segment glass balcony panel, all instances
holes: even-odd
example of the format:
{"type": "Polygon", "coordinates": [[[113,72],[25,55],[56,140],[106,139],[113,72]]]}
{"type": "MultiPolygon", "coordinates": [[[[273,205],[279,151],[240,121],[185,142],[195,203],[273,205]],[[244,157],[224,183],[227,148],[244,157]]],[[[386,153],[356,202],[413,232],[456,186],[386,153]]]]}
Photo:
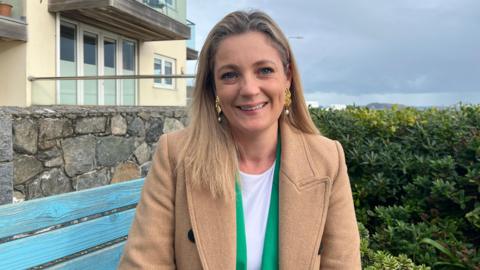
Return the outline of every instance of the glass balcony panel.
{"type": "MultiPolygon", "coordinates": [[[[124,74],[120,75],[90,76],[68,76],[70,78],[61,78],[67,76],[54,77],[30,77],[31,83],[31,91],[32,105],[84,105],[76,96],[85,96],[85,91],[89,90],[81,87],[91,83],[99,86],[98,97],[98,105],[120,105],[133,106],[138,105],[138,97],[142,91],[152,91],[153,87],[157,92],[159,88],[170,92],[180,90],[176,88],[177,80],[191,80],[195,75],[175,75],[181,78],[165,78],[168,74],[157,75],[151,74],[140,75],[136,74],[131,70],[121,70],[124,74]],[[161,80],[165,84],[155,88],[154,83],[155,80],[161,80]],[[111,82],[115,83],[115,87],[111,87],[107,92],[108,88],[106,82],[111,82]],[[65,92],[66,85],[70,87],[73,91],[65,92]],[[171,82],[174,88],[169,88],[167,82],[171,82]],[[102,91],[106,92],[102,97],[102,91]],[[129,77],[131,74],[133,78],[129,77]]],[[[166,73],[173,75],[167,68],[166,73]]],[[[163,102],[160,97],[159,102],[163,102]]]]}
{"type": "Polygon", "coordinates": [[[192,22],[188,20],[187,21],[187,26],[189,27],[190,31],[190,38],[191,39],[187,40],[187,46],[186,52],[187,60],[197,60],[198,58],[198,51],[196,51],[195,46],[195,24],[192,22]]]}
{"type": "Polygon", "coordinates": [[[187,47],[191,49],[195,50],[196,46],[195,45],[195,28],[196,28],[194,23],[190,21],[187,21],[187,25],[189,26],[190,30],[190,38],[187,42],[187,47]]]}
{"type": "Polygon", "coordinates": [[[184,24],[187,24],[186,15],[186,0],[136,0],[142,3],[147,6],[163,14],[184,24]]]}
{"type": "Polygon", "coordinates": [[[25,0],[2,0],[1,2],[5,4],[8,4],[12,6],[11,11],[11,15],[10,17],[14,19],[19,20],[25,21],[25,9],[24,4],[25,6],[25,0]]]}
{"type": "Polygon", "coordinates": [[[96,27],[102,28],[111,32],[142,41],[179,40],[187,40],[190,36],[190,30],[186,24],[186,0],[174,0],[167,2],[164,0],[131,0],[97,1],[61,0],[49,0],[48,6],[48,10],[53,13],[60,13],[61,17],[72,19],[96,27]]]}
{"type": "Polygon", "coordinates": [[[27,41],[27,27],[25,13],[25,0],[2,0],[1,3],[5,5],[5,16],[0,16],[0,40],[10,40],[27,41]],[[6,13],[10,10],[10,14],[6,13]]]}

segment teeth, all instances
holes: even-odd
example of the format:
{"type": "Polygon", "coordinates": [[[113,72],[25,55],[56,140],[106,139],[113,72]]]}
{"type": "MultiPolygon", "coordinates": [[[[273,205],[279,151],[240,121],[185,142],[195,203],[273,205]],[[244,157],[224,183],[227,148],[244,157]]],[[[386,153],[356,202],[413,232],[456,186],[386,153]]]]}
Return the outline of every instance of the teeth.
{"type": "Polygon", "coordinates": [[[251,107],[253,106],[240,106],[241,110],[251,111],[259,109],[263,107],[264,107],[265,103],[263,103],[258,105],[251,107]]]}

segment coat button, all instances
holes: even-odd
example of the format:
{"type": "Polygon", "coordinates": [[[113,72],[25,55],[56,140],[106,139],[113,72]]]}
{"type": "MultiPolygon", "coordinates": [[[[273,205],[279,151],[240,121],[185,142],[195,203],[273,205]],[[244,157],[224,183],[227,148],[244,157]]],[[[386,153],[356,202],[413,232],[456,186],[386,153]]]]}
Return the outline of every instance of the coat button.
{"type": "Polygon", "coordinates": [[[195,238],[193,232],[193,231],[194,230],[190,229],[187,234],[189,240],[193,243],[195,243],[195,238]]]}

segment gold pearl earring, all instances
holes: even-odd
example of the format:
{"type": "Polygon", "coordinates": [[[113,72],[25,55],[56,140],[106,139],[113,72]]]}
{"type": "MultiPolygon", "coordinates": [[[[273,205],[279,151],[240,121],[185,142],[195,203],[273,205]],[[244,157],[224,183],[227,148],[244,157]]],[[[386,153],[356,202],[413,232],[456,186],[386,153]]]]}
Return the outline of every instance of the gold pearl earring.
{"type": "Polygon", "coordinates": [[[286,88],[285,91],[285,101],[284,110],[286,115],[289,115],[290,111],[289,110],[291,103],[291,93],[289,88],[286,88]]]}
{"type": "Polygon", "coordinates": [[[215,103],[215,107],[217,114],[217,121],[220,123],[222,119],[221,120],[221,116],[222,110],[220,104],[220,100],[218,96],[216,96],[215,103]]]}

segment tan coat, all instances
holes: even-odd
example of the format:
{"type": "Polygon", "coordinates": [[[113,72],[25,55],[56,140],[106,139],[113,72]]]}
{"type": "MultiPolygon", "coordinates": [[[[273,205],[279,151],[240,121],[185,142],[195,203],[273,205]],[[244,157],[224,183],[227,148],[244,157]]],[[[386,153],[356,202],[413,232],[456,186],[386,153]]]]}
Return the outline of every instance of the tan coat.
{"type": "MultiPolygon", "coordinates": [[[[310,135],[299,132],[284,123],[281,128],[282,154],[279,193],[279,247],[280,269],[290,270],[315,269],[330,269],[349,270],[360,269],[359,235],[354,210],[351,191],[342,148],[339,143],[318,135],[310,135]]],[[[147,177],[119,269],[189,269],[234,270],[236,261],[236,236],[235,201],[215,200],[204,190],[192,189],[181,168],[177,174],[173,171],[177,163],[178,151],[185,141],[186,131],[182,131],[161,136],[150,172],[147,177]]]]}

